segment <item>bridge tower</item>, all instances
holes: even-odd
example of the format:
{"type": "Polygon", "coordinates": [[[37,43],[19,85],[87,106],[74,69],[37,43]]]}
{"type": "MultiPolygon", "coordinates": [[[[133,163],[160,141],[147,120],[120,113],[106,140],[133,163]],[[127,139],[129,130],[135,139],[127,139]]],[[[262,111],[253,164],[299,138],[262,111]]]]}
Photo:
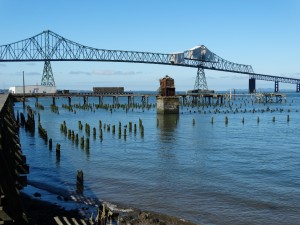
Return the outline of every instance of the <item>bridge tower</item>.
{"type": "Polygon", "coordinates": [[[252,77],[250,77],[249,80],[249,93],[255,93],[256,91],[256,79],[252,77]]]}
{"type": "Polygon", "coordinates": [[[279,92],[279,82],[277,81],[275,81],[275,87],[274,91],[275,93],[279,92]]]}
{"type": "Polygon", "coordinates": [[[55,86],[55,83],[53,74],[50,62],[49,60],[46,60],[44,64],[43,77],[42,75],[41,85],[46,86],[55,86]]]}
{"type": "Polygon", "coordinates": [[[200,67],[198,67],[197,74],[195,82],[194,90],[208,90],[207,82],[206,79],[204,69],[200,67]]]}

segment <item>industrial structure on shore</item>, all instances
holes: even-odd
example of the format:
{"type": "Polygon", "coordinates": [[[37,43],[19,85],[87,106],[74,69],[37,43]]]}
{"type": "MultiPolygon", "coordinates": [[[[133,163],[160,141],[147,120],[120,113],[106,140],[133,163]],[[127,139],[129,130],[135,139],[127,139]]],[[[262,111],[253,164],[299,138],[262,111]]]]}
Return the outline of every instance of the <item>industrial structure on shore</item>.
{"type": "Polygon", "coordinates": [[[10,87],[9,89],[9,93],[16,94],[22,94],[23,92],[27,94],[44,93],[56,93],[56,91],[57,91],[55,86],[51,86],[37,85],[29,85],[25,86],[18,86],[10,87]]]}

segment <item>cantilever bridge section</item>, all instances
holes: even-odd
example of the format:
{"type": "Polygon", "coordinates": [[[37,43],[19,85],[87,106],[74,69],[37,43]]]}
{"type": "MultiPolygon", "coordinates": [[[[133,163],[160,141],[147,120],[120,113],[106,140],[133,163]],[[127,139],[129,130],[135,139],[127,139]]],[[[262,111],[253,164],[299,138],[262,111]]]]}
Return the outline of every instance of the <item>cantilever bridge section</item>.
{"type": "Polygon", "coordinates": [[[140,63],[160,64],[167,65],[187,67],[197,68],[197,75],[194,89],[199,90],[208,90],[204,69],[245,74],[250,75],[249,84],[249,88],[250,92],[255,91],[255,79],[275,81],[275,92],[277,87],[278,92],[278,82],[297,83],[297,91],[300,91],[300,79],[296,79],[259,74],[254,73],[252,66],[235,63],[226,60],[220,57],[211,51],[204,45],[194,47],[194,48],[178,53],[159,53],[132,51],[112,50],[94,48],[80,44],[65,38],[49,30],[40,33],[30,38],[0,46],[0,62],[13,62],[36,61],[44,61],[45,65],[41,85],[55,86],[50,61],[100,61],[117,62],[140,63]]]}

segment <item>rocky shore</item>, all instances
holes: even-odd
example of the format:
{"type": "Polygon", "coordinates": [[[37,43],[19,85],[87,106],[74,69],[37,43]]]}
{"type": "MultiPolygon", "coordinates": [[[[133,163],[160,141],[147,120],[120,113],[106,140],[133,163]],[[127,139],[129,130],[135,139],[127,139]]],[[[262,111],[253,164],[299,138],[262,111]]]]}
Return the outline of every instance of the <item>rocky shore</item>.
{"type": "Polygon", "coordinates": [[[29,225],[58,225],[57,219],[59,221],[61,217],[62,224],[69,224],[65,222],[67,219],[70,224],[76,224],[73,220],[77,221],[77,224],[94,224],[92,225],[101,224],[136,225],[195,225],[195,224],[184,220],[163,214],[135,209],[126,212],[117,210],[113,210],[109,207],[104,204],[104,213],[103,210],[103,206],[99,207],[98,215],[93,215],[89,218],[85,215],[82,214],[82,211],[87,209],[80,208],[68,210],[58,204],[54,204],[43,200],[42,197],[37,194],[34,196],[22,193],[21,196],[24,208],[28,221],[29,225]]]}

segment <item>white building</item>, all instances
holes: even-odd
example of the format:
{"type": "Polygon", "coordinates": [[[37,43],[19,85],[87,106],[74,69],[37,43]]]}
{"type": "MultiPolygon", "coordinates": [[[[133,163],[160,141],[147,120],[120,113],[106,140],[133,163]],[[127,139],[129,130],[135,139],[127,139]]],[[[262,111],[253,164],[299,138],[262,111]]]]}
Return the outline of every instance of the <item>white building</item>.
{"type": "MultiPolygon", "coordinates": [[[[25,86],[25,92],[26,94],[35,93],[56,93],[56,86],[51,86],[33,85],[28,85],[30,86],[25,86]]],[[[22,94],[23,92],[23,86],[17,86],[13,87],[10,87],[9,89],[9,93],[18,94],[22,94]]]]}
{"type": "Polygon", "coordinates": [[[192,48],[187,51],[187,57],[188,59],[204,61],[215,61],[214,56],[214,54],[203,45],[199,46],[196,46],[192,48]]]}

